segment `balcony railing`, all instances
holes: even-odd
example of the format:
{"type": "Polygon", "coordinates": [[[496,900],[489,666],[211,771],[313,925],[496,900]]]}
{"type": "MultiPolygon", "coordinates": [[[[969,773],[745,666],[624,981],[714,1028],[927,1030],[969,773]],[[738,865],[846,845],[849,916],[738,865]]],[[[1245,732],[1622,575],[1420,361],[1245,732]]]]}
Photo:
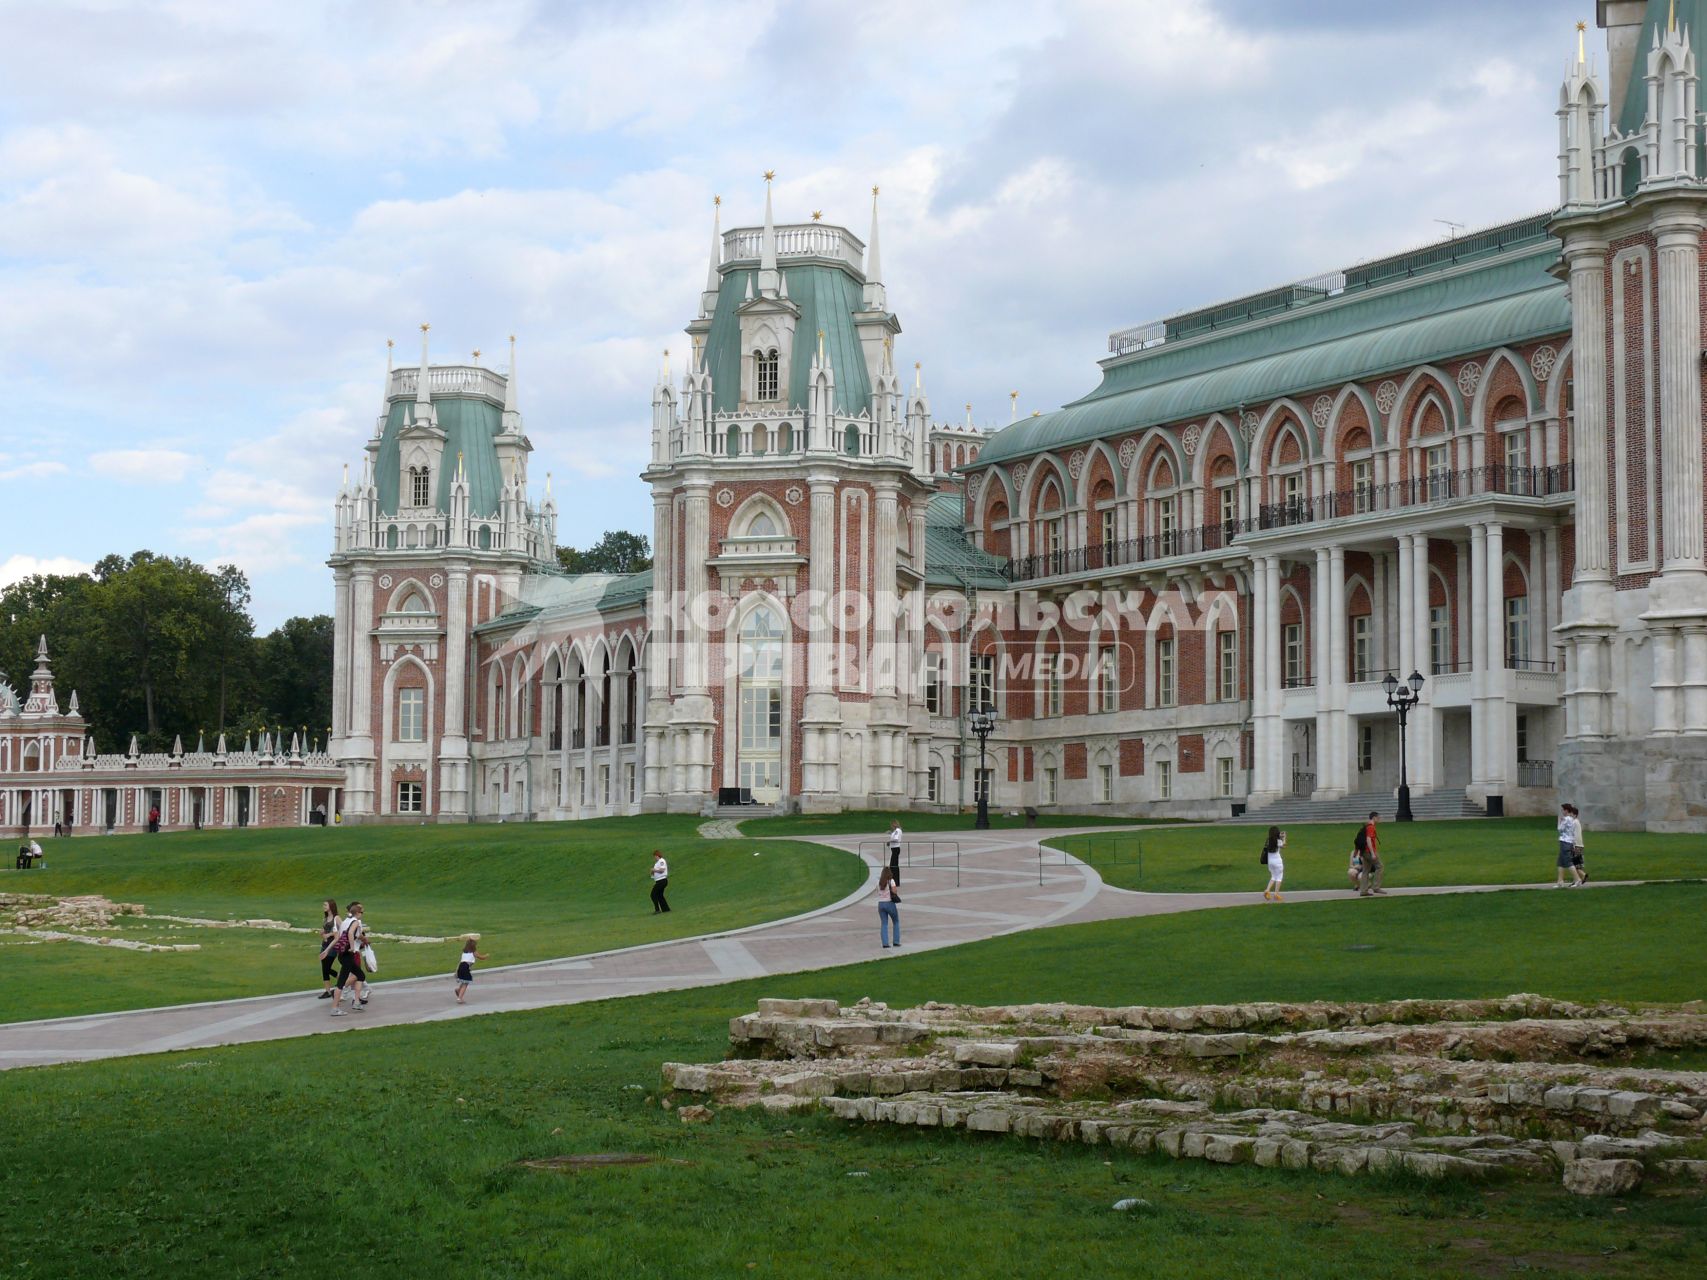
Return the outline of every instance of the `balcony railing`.
{"type": "Polygon", "coordinates": [[[1556,664],[1553,660],[1519,658],[1508,654],[1505,663],[1506,669],[1547,673],[1554,673],[1558,670],[1556,664]]]}
{"type": "Polygon", "coordinates": [[[1303,498],[1261,506],[1253,517],[1111,542],[1040,553],[1011,560],[1005,570],[1010,582],[1091,573],[1159,560],[1225,551],[1245,535],[1362,515],[1433,506],[1480,496],[1546,497],[1574,491],[1574,463],[1543,467],[1485,466],[1336,491],[1313,498],[1303,498]]]}
{"type": "Polygon", "coordinates": [[[1292,775],[1292,795],[1298,797],[1307,797],[1313,794],[1316,788],[1317,774],[1313,771],[1293,770],[1292,775]]]}
{"type": "Polygon", "coordinates": [[[1523,787],[1552,787],[1554,783],[1554,762],[1549,760],[1518,761],[1518,786],[1523,787]]]}

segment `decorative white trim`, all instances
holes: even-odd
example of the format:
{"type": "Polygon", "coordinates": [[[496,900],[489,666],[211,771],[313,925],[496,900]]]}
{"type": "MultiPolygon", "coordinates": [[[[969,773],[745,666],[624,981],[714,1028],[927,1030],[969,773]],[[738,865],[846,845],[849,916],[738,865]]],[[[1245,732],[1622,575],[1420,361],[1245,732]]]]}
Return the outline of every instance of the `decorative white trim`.
{"type": "MultiPolygon", "coordinates": [[[[1655,427],[1657,385],[1649,370],[1649,345],[1645,340],[1640,347],[1636,372],[1642,381],[1644,406],[1640,419],[1632,423],[1627,393],[1629,382],[1629,348],[1625,322],[1626,294],[1631,275],[1640,275],[1640,305],[1644,322],[1643,337],[1654,313],[1654,281],[1651,256],[1647,247],[1639,244],[1622,249],[1609,264],[1611,275],[1612,369],[1613,404],[1607,428],[1623,434],[1612,441],[1615,470],[1612,498],[1614,509],[1631,510],[1637,505],[1630,488],[1640,479],[1645,492],[1640,504],[1647,515],[1643,541],[1634,540],[1631,520],[1617,519],[1617,574],[1647,573],[1655,568],[1653,515],[1659,510],[1653,480],[1657,472],[1658,434],[1655,427]],[[1630,427],[1639,429],[1639,449],[1626,447],[1630,427]]],[[[1594,459],[1591,465],[1602,465],[1602,460],[1594,459]]]]}

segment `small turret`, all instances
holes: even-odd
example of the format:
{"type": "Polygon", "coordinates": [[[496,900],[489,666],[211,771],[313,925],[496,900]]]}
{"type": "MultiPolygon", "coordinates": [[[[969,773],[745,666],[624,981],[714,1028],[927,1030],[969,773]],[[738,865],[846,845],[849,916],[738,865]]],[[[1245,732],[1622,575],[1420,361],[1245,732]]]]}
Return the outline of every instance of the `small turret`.
{"type": "Polygon", "coordinates": [[[773,217],[771,185],[774,179],[774,171],[768,169],[764,175],[766,186],[764,223],[761,240],[761,256],[758,277],[758,290],[760,297],[775,298],[779,295],[780,274],[777,268],[777,240],[773,217]]]}
{"type": "Polygon", "coordinates": [[[878,206],[879,189],[875,184],[872,188],[872,209],[870,231],[865,258],[865,280],[863,298],[865,308],[870,311],[887,311],[886,291],[882,281],[882,273],[880,260],[878,206]]]}
{"type": "Polygon", "coordinates": [[[720,226],[720,213],[721,197],[714,194],[714,217],[710,258],[705,289],[702,294],[699,314],[701,318],[708,318],[715,312],[720,286],[720,270],[722,262],[722,244],[720,226]]]}

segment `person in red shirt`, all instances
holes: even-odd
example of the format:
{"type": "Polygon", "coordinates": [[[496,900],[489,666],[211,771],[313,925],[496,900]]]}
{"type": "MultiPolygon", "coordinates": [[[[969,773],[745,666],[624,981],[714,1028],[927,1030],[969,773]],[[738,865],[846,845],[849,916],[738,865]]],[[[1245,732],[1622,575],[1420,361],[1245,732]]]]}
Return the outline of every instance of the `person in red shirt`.
{"type": "Polygon", "coordinates": [[[1363,829],[1360,850],[1363,865],[1362,882],[1359,893],[1363,896],[1386,893],[1382,886],[1384,866],[1379,856],[1377,831],[1378,813],[1372,810],[1363,829]]]}

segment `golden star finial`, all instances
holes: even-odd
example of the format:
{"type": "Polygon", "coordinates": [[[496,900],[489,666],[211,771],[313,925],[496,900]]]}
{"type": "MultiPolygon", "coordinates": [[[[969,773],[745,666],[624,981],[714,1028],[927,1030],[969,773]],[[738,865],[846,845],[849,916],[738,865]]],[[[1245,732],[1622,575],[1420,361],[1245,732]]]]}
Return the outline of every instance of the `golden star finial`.
{"type": "Polygon", "coordinates": [[[516,340],[516,335],[512,334],[508,335],[508,341],[513,344],[516,340]]]}
{"type": "Polygon", "coordinates": [[[714,195],[714,206],[720,207],[721,203],[721,195],[714,195]]]}
{"type": "Polygon", "coordinates": [[[816,222],[821,220],[822,216],[822,210],[814,210],[811,214],[811,219],[816,222]]]}
{"type": "Polygon", "coordinates": [[[388,349],[394,348],[394,341],[388,338],[386,342],[388,349]]]}
{"type": "Polygon", "coordinates": [[[1576,24],[1576,30],[1580,32],[1586,31],[1587,26],[1586,21],[1579,20],[1576,24]]]}
{"type": "Polygon", "coordinates": [[[775,175],[775,170],[768,169],[763,173],[764,180],[768,183],[774,179],[775,175]]]}
{"type": "Polygon", "coordinates": [[[874,184],[871,190],[874,197],[878,196],[880,192],[880,187],[874,184]]]}
{"type": "Polygon", "coordinates": [[[480,349],[474,349],[472,352],[472,357],[477,363],[481,355],[480,349]]]}
{"type": "Polygon", "coordinates": [[[423,322],[420,326],[421,331],[425,333],[429,331],[430,327],[430,323],[423,322]]]}

